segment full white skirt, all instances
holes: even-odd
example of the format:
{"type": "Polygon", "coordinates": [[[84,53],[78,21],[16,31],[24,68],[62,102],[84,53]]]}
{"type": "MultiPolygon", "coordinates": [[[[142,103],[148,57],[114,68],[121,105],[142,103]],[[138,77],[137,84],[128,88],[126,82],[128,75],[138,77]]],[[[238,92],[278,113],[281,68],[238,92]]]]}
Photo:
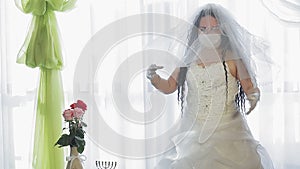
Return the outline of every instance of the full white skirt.
{"type": "MultiPolygon", "coordinates": [[[[246,121],[243,116],[239,115],[235,118],[231,115],[223,116],[217,128],[212,133],[209,138],[203,141],[201,137],[205,131],[211,132],[211,128],[202,129],[203,122],[197,120],[192,129],[179,132],[171,139],[174,145],[173,149],[165,154],[163,159],[161,159],[155,169],[273,169],[273,164],[266,150],[253,138],[246,121]]],[[[185,117],[182,121],[182,125],[189,123],[192,123],[193,118],[185,117]]],[[[179,127],[179,131],[185,127],[179,127]]]]}

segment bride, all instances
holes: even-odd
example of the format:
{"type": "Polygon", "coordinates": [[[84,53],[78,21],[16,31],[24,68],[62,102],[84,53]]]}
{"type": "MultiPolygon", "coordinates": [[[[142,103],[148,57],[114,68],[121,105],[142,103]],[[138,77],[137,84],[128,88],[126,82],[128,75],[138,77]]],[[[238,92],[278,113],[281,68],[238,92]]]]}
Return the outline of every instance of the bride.
{"type": "Polygon", "coordinates": [[[199,9],[194,17],[193,25],[188,34],[188,42],[184,57],[184,65],[175,69],[171,76],[167,79],[161,78],[155,71],[164,67],[151,64],[147,71],[147,77],[151,82],[153,86],[163,93],[168,94],[178,91],[178,99],[181,103],[182,109],[182,123],[187,123],[195,121],[192,128],[188,130],[180,129],[175,136],[171,138],[175,145],[175,152],[167,154],[164,157],[156,166],[157,169],[273,169],[273,164],[264,148],[253,137],[246,121],[244,114],[249,114],[255,107],[260,98],[260,91],[257,84],[252,59],[253,55],[263,51],[263,45],[252,35],[237,23],[223,7],[215,4],[208,4],[199,9]],[[246,112],[245,103],[246,98],[249,102],[250,107],[246,112]],[[183,140],[178,139],[184,136],[183,140]]]}

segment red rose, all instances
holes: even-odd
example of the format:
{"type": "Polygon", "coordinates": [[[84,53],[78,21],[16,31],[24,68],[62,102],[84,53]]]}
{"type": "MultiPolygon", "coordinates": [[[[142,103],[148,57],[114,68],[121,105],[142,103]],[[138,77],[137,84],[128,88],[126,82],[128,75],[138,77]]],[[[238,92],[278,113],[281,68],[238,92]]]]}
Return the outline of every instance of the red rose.
{"type": "Polygon", "coordinates": [[[77,104],[76,104],[78,108],[80,108],[84,111],[88,110],[87,109],[87,105],[81,100],[77,100],[77,104]]]}
{"type": "Polygon", "coordinates": [[[87,105],[81,100],[77,100],[77,103],[74,103],[69,106],[73,109],[78,108],[80,108],[84,111],[88,110],[87,109],[87,105]]]}
{"type": "Polygon", "coordinates": [[[74,103],[69,106],[73,109],[77,107],[76,104],[77,103],[74,103]]]}

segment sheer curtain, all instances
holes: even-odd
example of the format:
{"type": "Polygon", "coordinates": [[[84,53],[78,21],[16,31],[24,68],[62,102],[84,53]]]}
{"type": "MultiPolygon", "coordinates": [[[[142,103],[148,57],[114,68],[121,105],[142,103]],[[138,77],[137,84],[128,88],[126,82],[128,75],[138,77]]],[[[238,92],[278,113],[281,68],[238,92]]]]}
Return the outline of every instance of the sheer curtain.
{"type": "Polygon", "coordinates": [[[27,163],[30,157],[31,146],[30,146],[32,130],[34,107],[34,94],[36,90],[37,79],[37,75],[35,71],[26,68],[15,63],[17,53],[26,33],[30,17],[25,16],[18,11],[12,1],[1,1],[0,24],[0,41],[1,61],[0,65],[1,69],[1,89],[0,93],[1,97],[0,114],[0,167],[12,169],[17,168],[28,168],[27,163]]]}
{"type": "MultiPolygon", "coordinates": [[[[300,161],[296,158],[300,151],[300,84],[299,71],[300,39],[300,32],[299,25],[294,19],[290,22],[279,13],[273,8],[276,1],[268,0],[237,1],[221,0],[208,1],[154,0],[118,0],[106,2],[95,0],[78,1],[75,9],[66,13],[57,13],[65,55],[65,66],[62,72],[66,106],[78,98],[85,100],[88,104],[87,121],[87,145],[84,153],[88,158],[84,164],[86,168],[96,168],[96,161],[117,161],[117,168],[152,168],[158,160],[157,156],[146,158],[128,158],[125,153],[139,151],[132,145],[127,145],[126,138],[137,140],[144,140],[162,135],[162,129],[167,129],[179,116],[176,100],[176,94],[165,97],[166,104],[171,105],[164,110],[168,115],[164,118],[171,119],[156,124],[148,123],[137,123],[121,117],[115,109],[115,102],[112,98],[113,84],[115,89],[123,92],[122,88],[127,77],[131,77],[128,93],[120,93],[129,98],[131,106],[139,112],[146,118],[146,113],[151,105],[150,93],[159,93],[151,87],[146,79],[142,69],[134,75],[129,74],[134,71],[130,57],[141,52],[151,35],[144,34],[131,36],[116,42],[106,54],[104,59],[96,61],[91,59],[88,63],[82,62],[82,52],[91,37],[117,21],[132,15],[150,12],[168,14],[182,18],[190,14],[190,10],[202,4],[209,2],[219,3],[231,11],[241,24],[251,32],[264,38],[269,41],[271,47],[270,52],[280,71],[275,73],[272,85],[262,87],[262,97],[257,109],[247,118],[255,138],[263,144],[271,155],[277,169],[292,169],[300,167],[300,161]],[[97,132],[102,125],[97,117],[103,117],[105,123],[116,133],[122,136],[120,140],[112,138],[104,132],[97,132]],[[101,142],[102,138],[109,138],[120,151],[114,151],[101,142]],[[125,67],[124,77],[116,80],[116,73],[121,66],[125,67]],[[81,79],[75,77],[81,70],[84,74],[81,79]],[[86,64],[90,65],[87,67],[79,67],[86,64]]],[[[17,54],[24,40],[30,21],[30,16],[20,13],[11,0],[2,0],[0,5],[0,49],[1,53],[0,74],[1,81],[0,104],[0,168],[9,169],[31,168],[32,137],[34,120],[36,87],[38,82],[37,69],[31,69],[15,63],[17,54]]],[[[299,15],[298,11],[284,6],[296,20],[299,15]]],[[[172,65],[166,65],[166,71],[161,71],[162,76],[167,77],[172,69],[172,65]]],[[[103,46],[118,35],[114,34],[110,38],[100,41],[99,47],[103,46]]],[[[151,59],[142,59],[137,61],[145,68],[151,59]]],[[[145,142],[143,150],[138,152],[147,154],[147,142],[145,142]]],[[[110,32],[122,31],[127,28],[121,26],[110,32]]],[[[166,63],[155,57],[152,61],[166,63]]]]}
{"type": "MultiPolygon", "coordinates": [[[[0,108],[1,112],[0,117],[0,150],[0,159],[1,165],[0,167],[5,168],[13,168],[15,167],[14,160],[14,145],[9,143],[13,143],[13,136],[10,134],[13,133],[12,123],[12,118],[11,113],[12,111],[10,107],[6,106],[5,101],[6,103],[10,94],[11,96],[11,91],[9,91],[8,82],[8,72],[5,70],[7,69],[6,64],[2,63],[7,63],[7,59],[5,57],[1,57],[0,74],[1,81],[0,98],[0,108]]],[[[5,11],[1,9],[0,20],[0,28],[1,32],[0,33],[1,37],[0,41],[1,46],[0,47],[1,56],[5,55],[6,53],[6,45],[5,41],[6,37],[5,31],[5,27],[3,26],[5,22],[5,11]]],[[[4,2],[0,2],[1,7],[4,6],[4,2]]]]}

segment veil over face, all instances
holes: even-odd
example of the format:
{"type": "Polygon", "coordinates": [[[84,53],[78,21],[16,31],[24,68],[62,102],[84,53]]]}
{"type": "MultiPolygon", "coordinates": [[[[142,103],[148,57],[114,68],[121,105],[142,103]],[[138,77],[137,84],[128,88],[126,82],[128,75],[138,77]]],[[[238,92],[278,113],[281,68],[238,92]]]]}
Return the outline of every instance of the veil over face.
{"type": "Polygon", "coordinates": [[[247,78],[256,79],[257,67],[255,63],[255,58],[265,62],[271,63],[271,59],[269,59],[266,52],[269,46],[262,40],[248,32],[248,31],[235,21],[234,17],[224,8],[222,6],[215,4],[208,4],[198,9],[192,17],[192,23],[191,27],[188,31],[188,44],[184,56],[183,56],[185,65],[188,65],[193,62],[199,61],[205,65],[209,64],[213,62],[221,62],[231,60],[236,60],[237,67],[245,67],[244,71],[238,71],[238,75],[240,79],[245,79],[247,78]],[[205,41],[209,42],[213,44],[212,34],[221,34],[221,40],[220,45],[213,48],[207,48],[205,45],[205,41]],[[206,25],[212,25],[207,27],[201,27],[200,23],[207,17],[204,16],[209,16],[213,17],[217,21],[218,25],[215,25],[214,20],[205,19],[206,25]]]}
{"type": "Polygon", "coordinates": [[[237,22],[228,10],[217,4],[207,4],[197,9],[191,17],[186,22],[178,24],[170,30],[175,38],[171,40],[167,40],[163,38],[154,40],[153,44],[157,40],[164,44],[169,44],[167,51],[179,57],[180,61],[177,66],[180,67],[189,67],[190,64],[194,62],[200,63],[206,65],[217,62],[222,62],[232,60],[236,60],[237,68],[242,68],[243,71],[238,71],[238,76],[240,80],[250,78],[256,83],[255,79],[259,78],[262,83],[271,82],[270,77],[265,76],[268,73],[260,73],[266,77],[258,77],[257,71],[259,67],[270,67],[273,63],[271,59],[268,55],[268,44],[260,38],[250,33],[237,22]],[[215,19],[208,19],[208,17],[213,18],[215,19]]]}

